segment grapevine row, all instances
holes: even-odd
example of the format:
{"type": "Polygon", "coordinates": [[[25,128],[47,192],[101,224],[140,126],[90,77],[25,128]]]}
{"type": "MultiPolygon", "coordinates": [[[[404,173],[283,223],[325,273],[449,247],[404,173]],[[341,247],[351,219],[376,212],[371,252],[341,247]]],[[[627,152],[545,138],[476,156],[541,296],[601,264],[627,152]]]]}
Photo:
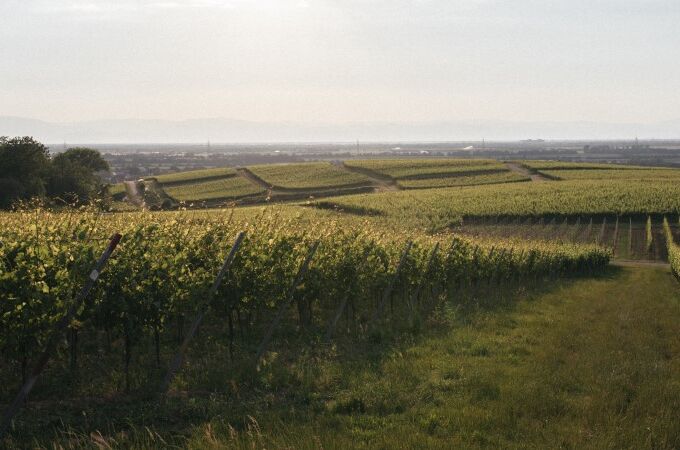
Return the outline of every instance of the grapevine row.
{"type": "Polygon", "coordinates": [[[483,282],[589,273],[600,269],[608,263],[609,253],[599,247],[570,244],[526,243],[511,240],[475,241],[457,236],[386,232],[365,226],[350,227],[332,222],[298,226],[294,218],[262,215],[251,221],[236,220],[230,214],[193,216],[183,213],[148,213],[102,216],[92,212],[65,214],[37,210],[1,215],[0,248],[0,360],[20,366],[24,377],[34,355],[42,348],[55,322],[61,318],[111,233],[119,232],[124,236],[87,302],[80,306],[70,328],[71,359],[76,363],[78,334],[90,330],[100,330],[122,341],[126,374],[135,348],[147,336],[155,341],[155,359],[160,363],[160,336],[175,331],[178,344],[183,338],[185,318],[191,318],[208,297],[212,314],[231,324],[234,313],[251,326],[261,330],[288,297],[289,286],[308,250],[316,242],[320,245],[301,284],[293,290],[297,318],[287,317],[302,329],[328,323],[345,297],[360,329],[367,329],[376,312],[376,301],[392,282],[394,295],[409,298],[421,290],[423,280],[452,295],[457,287],[483,282]],[[246,236],[215,296],[209,296],[211,284],[236,235],[243,230],[246,236]],[[394,269],[401,258],[403,266],[395,278],[394,269]],[[406,255],[403,249],[408,242],[412,243],[406,255]]]}
{"type": "Polygon", "coordinates": [[[668,254],[668,258],[671,268],[676,277],[680,278],[680,246],[675,242],[674,238],[668,219],[664,218],[663,226],[667,245],[668,254]]]}

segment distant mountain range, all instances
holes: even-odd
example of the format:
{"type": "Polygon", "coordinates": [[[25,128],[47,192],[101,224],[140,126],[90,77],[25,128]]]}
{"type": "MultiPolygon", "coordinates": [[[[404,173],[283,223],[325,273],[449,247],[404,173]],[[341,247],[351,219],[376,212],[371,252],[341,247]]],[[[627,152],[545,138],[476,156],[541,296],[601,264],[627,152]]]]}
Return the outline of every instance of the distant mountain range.
{"type": "Polygon", "coordinates": [[[528,122],[494,121],[489,120],[409,123],[383,123],[379,122],[336,124],[275,123],[255,122],[226,119],[196,119],[176,121],[162,120],[139,120],[133,119],[84,121],[59,123],[9,116],[0,116],[0,136],[32,136],[45,143],[196,143],[210,141],[216,143],[275,142],[347,142],[356,140],[365,141],[439,141],[490,140],[515,140],[532,138],[555,139],[631,139],[637,136],[643,139],[680,139],[680,120],[643,124],[579,122],[528,122]]]}

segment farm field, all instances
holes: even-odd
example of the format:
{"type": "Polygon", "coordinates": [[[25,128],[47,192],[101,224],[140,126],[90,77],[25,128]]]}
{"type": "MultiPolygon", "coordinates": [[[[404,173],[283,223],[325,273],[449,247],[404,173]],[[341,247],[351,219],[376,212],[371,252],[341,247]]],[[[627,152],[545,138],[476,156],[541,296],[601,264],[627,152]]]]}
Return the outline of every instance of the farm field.
{"type": "MultiPolygon", "coordinates": [[[[613,257],[628,260],[666,261],[668,257],[666,244],[668,240],[662,218],[624,217],[607,216],[587,217],[575,217],[507,218],[471,220],[454,229],[459,232],[474,237],[518,238],[559,242],[586,243],[601,245],[611,248],[613,257]]],[[[680,230],[674,220],[667,221],[669,231],[674,240],[680,239],[680,230]]]]}
{"type": "Polygon", "coordinates": [[[187,183],[195,183],[199,181],[204,181],[231,177],[236,175],[235,169],[228,167],[223,168],[205,169],[166,174],[153,177],[160,183],[166,186],[187,183]]]}
{"type": "MultiPolygon", "coordinates": [[[[46,366],[0,444],[8,448],[166,447],[283,448],[391,448],[395,446],[468,447],[542,448],[556,440],[574,447],[617,447],[626,439],[635,445],[653,434],[660,448],[673,448],[680,439],[674,419],[675,377],[680,364],[677,333],[680,286],[672,274],[679,273],[680,186],[665,170],[603,170],[631,175],[610,180],[589,169],[598,179],[532,181],[411,189],[337,165],[319,164],[321,177],[315,179],[317,163],[267,168],[268,180],[281,177],[285,186],[337,186],[356,175],[367,181],[377,192],[243,207],[113,213],[85,207],[78,210],[24,209],[0,214],[0,380],[0,409],[7,410],[24,381],[28,381],[42,351],[51,348],[46,366]],[[91,271],[114,232],[123,236],[105,267],[91,271]],[[96,280],[86,300],[73,300],[87,279],[96,280]],[[57,334],[53,333],[71,304],[76,308],[57,334]],[[639,180],[638,171],[653,175],[639,180]]],[[[148,183],[175,199],[225,199],[223,194],[276,196],[239,169],[210,177],[202,170],[197,179],[179,175],[172,181],[148,183]]],[[[400,183],[502,177],[527,179],[504,164],[485,161],[463,165],[468,168],[501,165],[504,171],[440,177],[420,176],[395,180],[400,183]]]]}
{"type": "Polygon", "coordinates": [[[515,182],[530,181],[530,178],[511,172],[496,172],[487,174],[447,176],[443,177],[421,178],[399,179],[397,183],[401,187],[405,189],[423,189],[443,187],[470,186],[489,184],[514,183],[515,182]]]}
{"type": "Polygon", "coordinates": [[[651,167],[618,164],[598,163],[591,163],[555,161],[518,161],[521,165],[530,169],[541,170],[644,170],[655,169],[651,167]]]}
{"type": "Polygon", "coordinates": [[[363,175],[346,171],[329,163],[303,163],[301,164],[283,164],[250,166],[246,168],[256,176],[272,187],[280,189],[307,190],[314,188],[320,189],[331,188],[366,186],[371,184],[371,180],[363,175]]]}
{"type": "Polygon", "coordinates": [[[644,180],[656,181],[663,180],[674,181],[676,182],[680,180],[680,171],[673,169],[630,169],[620,170],[609,169],[605,170],[599,169],[589,169],[585,170],[571,169],[566,170],[540,170],[540,173],[556,180],[633,180],[637,181],[644,180]]]}
{"type": "Polygon", "coordinates": [[[356,160],[349,160],[344,163],[347,167],[373,171],[381,175],[397,179],[421,178],[428,177],[436,178],[447,175],[454,176],[475,173],[490,173],[507,171],[506,167],[498,161],[477,159],[444,159],[437,159],[356,160]]]}
{"type": "MultiPolygon", "coordinates": [[[[437,196],[433,189],[497,185],[528,181],[539,176],[551,181],[606,182],[608,190],[602,194],[609,199],[617,187],[609,181],[632,182],[631,186],[624,186],[620,195],[638,190],[645,196],[667,183],[671,184],[677,181],[679,170],[603,164],[552,162],[525,162],[520,165],[529,168],[529,174],[515,169],[516,163],[507,164],[492,160],[425,158],[404,160],[350,160],[343,163],[306,163],[253,166],[241,169],[225,168],[209,169],[163,175],[147,179],[151,193],[162,199],[166,197],[189,204],[217,207],[226,202],[256,203],[288,201],[317,197],[349,196],[399,190],[427,190],[425,196],[433,198],[437,196]],[[256,196],[266,191],[268,195],[256,196]]],[[[530,196],[543,196],[543,191],[562,191],[571,196],[570,189],[579,189],[575,186],[553,185],[540,188],[519,187],[517,192],[527,189],[530,196]]],[[[122,185],[115,185],[109,188],[111,193],[120,196],[124,190],[122,185]]],[[[153,196],[146,203],[161,205],[153,196]]],[[[549,211],[539,211],[535,214],[551,213],[549,211]]],[[[398,196],[389,200],[397,200],[398,196]]]]}
{"type": "Polygon", "coordinates": [[[242,177],[236,176],[231,176],[227,178],[210,181],[169,186],[164,187],[165,192],[175,200],[185,202],[215,200],[224,200],[237,199],[245,197],[264,193],[265,190],[242,177]]]}
{"type": "MultiPolygon", "coordinates": [[[[332,203],[339,210],[365,211],[385,217],[420,223],[424,226],[441,226],[458,223],[464,217],[531,216],[538,217],[546,215],[641,214],[677,214],[680,210],[680,184],[666,180],[647,180],[643,181],[627,180],[578,180],[535,183],[509,183],[492,185],[367,194],[334,199],[332,203]]],[[[328,202],[318,201],[321,206],[328,207],[328,202]]]]}
{"type": "Polygon", "coordinates": [[[351,170],[391,182],[398,188],[407,189],[420,189],[444,187],[467,186],[525,181],[529,181],[529,177],[509,171],[507,166],[498,161],[492,160],[470,159],[429,159],[425,158],[416,160],[352,160],[344,162],[344,166],[351,170]]]}

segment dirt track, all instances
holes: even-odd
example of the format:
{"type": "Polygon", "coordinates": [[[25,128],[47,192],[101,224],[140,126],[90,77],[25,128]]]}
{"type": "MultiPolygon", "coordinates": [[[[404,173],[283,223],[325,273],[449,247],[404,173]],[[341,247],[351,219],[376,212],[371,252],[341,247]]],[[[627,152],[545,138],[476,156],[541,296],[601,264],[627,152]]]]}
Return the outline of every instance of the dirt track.
{"type": "Polygon", "coordinates": [[[538,173],[533,173],[529,170],[522,166],[516,163],[512,163],[508,162],[509,163],[505,163],[506,167],[512,171],[518,174],[525,176],[530,177],[532,181],[536,182],[540,182],[551,181],[551,180],[538,173]]]}
{"type": "Polygon", "coordinates": [[[130,202],[138,206],[143,207],[145,202],[143,197],[140,193],[138,187],[138,181],[123,181],[126,189],[126,194],[130,202]]]}
{"type": "Polygon", "coordinates": [[[656,261],[632,260],[618,260],[614,259],[610,261],[610,265],[621,267],[636,267],[655,268],[659,268],[666,269],[670,270],[670,264],[662,262],[656,261]]]}

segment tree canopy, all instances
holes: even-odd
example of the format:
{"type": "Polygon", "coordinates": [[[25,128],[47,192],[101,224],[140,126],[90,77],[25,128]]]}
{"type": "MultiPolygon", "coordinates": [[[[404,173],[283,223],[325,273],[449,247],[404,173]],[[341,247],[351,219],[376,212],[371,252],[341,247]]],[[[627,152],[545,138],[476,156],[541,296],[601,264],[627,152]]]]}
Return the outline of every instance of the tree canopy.
{"type": "Polygon", "coordinates": [[[90,200],[101,191],[101,183],[96,173],[109,170],[108,164],[97,150],[79,147],[69,149],[62,153],[51,156],[47,147],[31,137],[0,137],[0,208],[10,207],[15,201],[36,198],[60,198],[70,203],[90,200]]]}

